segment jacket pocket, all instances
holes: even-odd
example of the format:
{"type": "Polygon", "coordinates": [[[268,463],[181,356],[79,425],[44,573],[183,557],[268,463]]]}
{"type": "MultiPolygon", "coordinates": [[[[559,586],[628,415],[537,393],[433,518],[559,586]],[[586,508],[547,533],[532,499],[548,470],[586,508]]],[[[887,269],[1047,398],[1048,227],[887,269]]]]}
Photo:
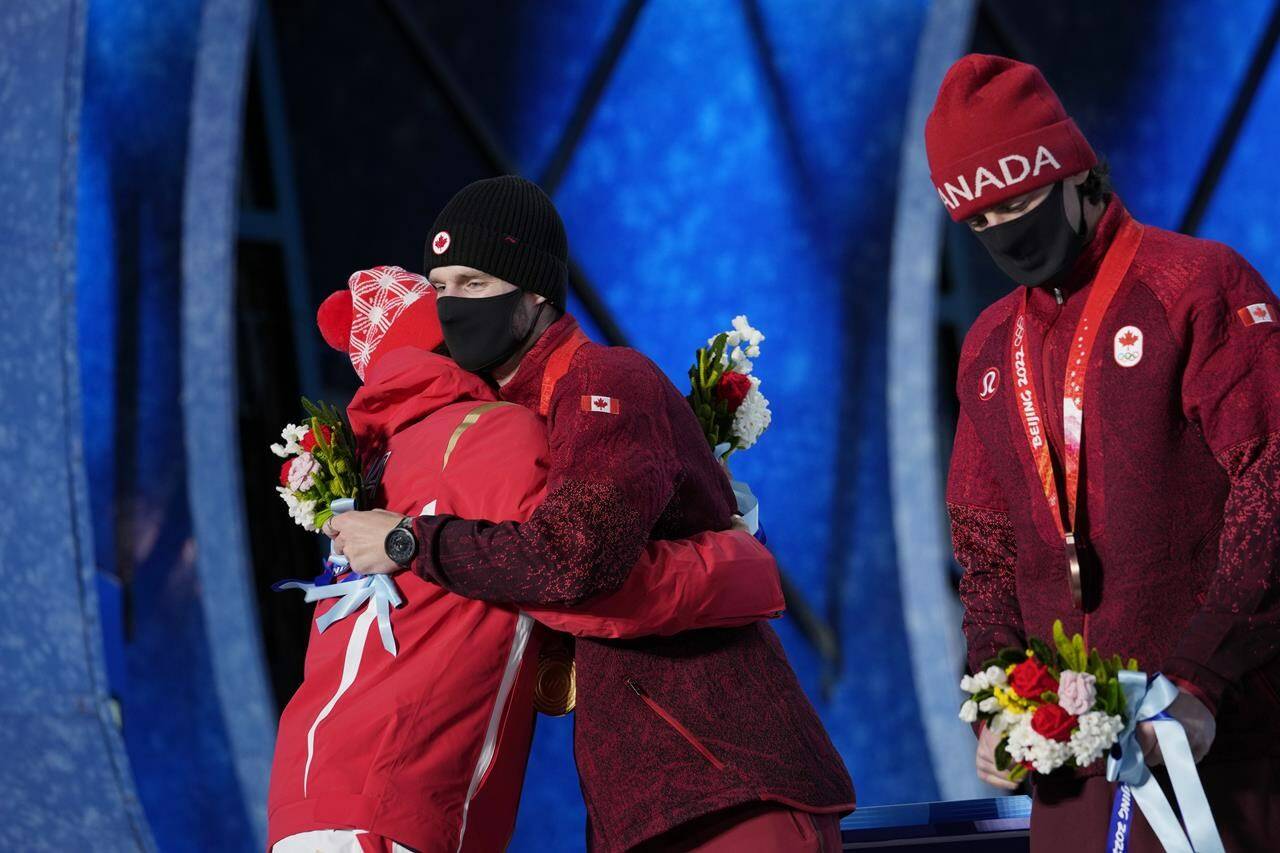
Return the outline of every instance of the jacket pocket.
{"type": "Polygon", "coordinates": [[[726,769],[726,764],[717,758],[699,739],[664,708],[651,698],[642,686],[634,678],[628,677],[623,681],[650,709],[682,737],[717,770],[722,770],[726,769]]]}

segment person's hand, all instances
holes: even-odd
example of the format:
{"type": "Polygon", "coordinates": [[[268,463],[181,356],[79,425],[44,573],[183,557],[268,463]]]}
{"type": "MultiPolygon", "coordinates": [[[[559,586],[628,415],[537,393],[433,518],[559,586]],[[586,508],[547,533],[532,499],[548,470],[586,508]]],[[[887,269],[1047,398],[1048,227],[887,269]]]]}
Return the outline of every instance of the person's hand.
{"type": "Polygon", "coordinates": [[[334,516],[325,526],[325,531],[334,541],[336,554],[347,557],[351,569],[360,574],[387,574],[403,569],[386,554],[385,541],[387,534],[406,517],[383,509],[367,511],[353,511],[334,516]]]}
{"type": "MultiPolygon", "coordinates": [[[[1194,762],[1199,763],[1208,752],[1216,735],[1216,720],[1206,706],[1192,694],[1179,688],[1178,696],[1166,710],[1167,714],[1177,720],[1184,728],[1194,762]]],[[[1150,766],[1158,766],[1164,762],[1155,732],[1155,724],[1143,721],[1136,726],[1136,736],[1143,751],[1146,763],[1150,766]]]]}
{"type": "Polygon", "coordinates": [[[976,752],[976,767],[978,777],[984,782],[995,787],[1010,791],[1015,790],[1019,787],[1019,783],[1009,778],[1008,771],[1001,771],[996,768],[994,750],[1001,737],[993,732],[984,724],[980,732],[976,752]]]}

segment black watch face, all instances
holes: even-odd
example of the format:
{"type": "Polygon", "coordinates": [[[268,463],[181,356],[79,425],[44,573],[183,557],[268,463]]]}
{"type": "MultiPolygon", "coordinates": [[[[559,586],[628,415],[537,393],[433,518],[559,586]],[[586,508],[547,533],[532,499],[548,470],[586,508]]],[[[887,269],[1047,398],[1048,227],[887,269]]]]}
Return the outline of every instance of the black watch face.
{"type": "Polygon", "coordinates": [[[388,556],[394,561],[400,564],[405,564],[412,558],[415,544],[415,539],[411,532],[403,528],[397,528],[390,533],[387,544],[388,556]]]}

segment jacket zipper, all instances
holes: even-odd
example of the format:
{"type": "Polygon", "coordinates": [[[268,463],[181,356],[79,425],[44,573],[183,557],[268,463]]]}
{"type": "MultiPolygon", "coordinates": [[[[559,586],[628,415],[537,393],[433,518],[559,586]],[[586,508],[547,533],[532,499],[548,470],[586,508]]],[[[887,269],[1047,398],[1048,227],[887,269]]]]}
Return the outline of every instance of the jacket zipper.
{"type": "Polygon", "coordinates": [[[726,765],[721,761],[691,732],[648,695],[642,686],[633,677],[626,677],[625,684],[655,713],[674,729],[697,751],[718,770],[724,770],[726,765]]]}

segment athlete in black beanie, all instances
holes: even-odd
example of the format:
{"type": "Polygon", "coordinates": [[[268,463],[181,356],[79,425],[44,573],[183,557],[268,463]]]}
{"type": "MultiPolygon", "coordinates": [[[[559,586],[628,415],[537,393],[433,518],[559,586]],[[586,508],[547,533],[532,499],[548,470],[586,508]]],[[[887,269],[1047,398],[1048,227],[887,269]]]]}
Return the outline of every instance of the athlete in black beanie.
{"type": "Polygon", "coordinates": [[[567,241],[562,221],[551,200],[535,183],[513,175],[474,182],[456,193],[435,220],[424,253],[424,270],[437,289],[440,321],[451,356],[462,368],[504,381],[526,347],[564,312],[567,289],[567,241]]]}

